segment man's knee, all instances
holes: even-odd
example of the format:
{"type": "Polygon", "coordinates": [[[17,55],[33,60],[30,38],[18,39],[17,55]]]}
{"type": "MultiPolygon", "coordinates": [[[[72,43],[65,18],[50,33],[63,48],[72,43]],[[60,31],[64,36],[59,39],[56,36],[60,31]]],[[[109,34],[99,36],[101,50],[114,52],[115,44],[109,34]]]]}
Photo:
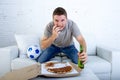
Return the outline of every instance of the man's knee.
{"type": "Polygon", "coordinates": [[[40,56],[39,57],[36,61],[40,63],[43,63],[47,61],[48,60],[44,57],[40,56]]]}

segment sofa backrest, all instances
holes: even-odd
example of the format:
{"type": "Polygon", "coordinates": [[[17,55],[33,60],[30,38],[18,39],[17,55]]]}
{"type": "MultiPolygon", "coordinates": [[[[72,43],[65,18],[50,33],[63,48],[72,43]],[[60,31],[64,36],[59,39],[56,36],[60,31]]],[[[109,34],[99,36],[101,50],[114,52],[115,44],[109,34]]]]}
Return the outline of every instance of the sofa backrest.
{"type": "MultiPolygon", "coordinates": [[[[96,47],[97,41],[94,35],[87,33],[88,34],[83,34],[83,36],[86,42],[87,46],[87,54],[90,55],[96,55],[96,47]]],[[[75,38],[74,37],[74,42],[76,47],[78,50],[79,52],[79,43],[77,42],[75,38]]],[[[39,37],[40,38],[44,35],[42,34],[33,34],[39,37]]],[[[26,41],[29,42],[29,39],[26,41]]],[[[27,36],[25,33],[24,36],[26,35],[27,36]]],[[[30,35],[30,34],[29,33],[29,35],[30,35]]],[[[23,39],[23,38],[22,37],[22,39],[23,39]]]]}
{"type": "MultiPolygon", "coordinates": [[[[88,34],[84,34],[83,36],[86,42],[87,48],[87,54],[90,55],[96,55],[96,49],[97,41],[94,35],[88,34]]],[[[79,47],[80,49],[79,44],[78,42],[77,42],[75,38],[74,37],[74,42],[77,49],[79,52],[79,47]]]]}

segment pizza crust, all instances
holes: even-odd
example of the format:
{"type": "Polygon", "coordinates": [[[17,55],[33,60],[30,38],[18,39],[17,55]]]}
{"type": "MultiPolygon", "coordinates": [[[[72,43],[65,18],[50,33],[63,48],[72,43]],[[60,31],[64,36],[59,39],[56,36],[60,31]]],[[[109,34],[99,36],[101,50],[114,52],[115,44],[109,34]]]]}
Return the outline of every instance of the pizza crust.
{"type": "Polygon", "coordinates": [[[51,67],[55,66],[54,65],[54,63],[53,62],[49,62],[45,64],[45,66],[46,68],[51,67]]]}

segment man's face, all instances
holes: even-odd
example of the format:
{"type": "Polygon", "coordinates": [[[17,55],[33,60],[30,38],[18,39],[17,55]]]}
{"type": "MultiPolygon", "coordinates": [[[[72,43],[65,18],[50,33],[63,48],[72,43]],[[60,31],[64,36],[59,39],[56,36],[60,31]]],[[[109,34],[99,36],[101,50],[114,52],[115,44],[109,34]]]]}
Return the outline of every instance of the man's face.
{"type": "Polygon", "coordinates": [[[54,15],[53,18],[54,25],[60,28],[60,30],[63,30],[67,22],[67,19],[65,15],[54,15]]]}

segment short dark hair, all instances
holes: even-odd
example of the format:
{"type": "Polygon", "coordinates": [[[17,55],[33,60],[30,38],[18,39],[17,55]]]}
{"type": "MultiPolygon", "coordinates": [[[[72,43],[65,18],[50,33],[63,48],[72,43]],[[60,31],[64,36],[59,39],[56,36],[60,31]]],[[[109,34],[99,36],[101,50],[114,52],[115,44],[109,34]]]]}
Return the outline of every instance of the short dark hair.
{"type": "Polygon", "coordinates": [[[53,12],[53,16],[56,15],[65,15],[67,19],[67,13],[65,9],[61,7],[57,7],[53,12]]]}

